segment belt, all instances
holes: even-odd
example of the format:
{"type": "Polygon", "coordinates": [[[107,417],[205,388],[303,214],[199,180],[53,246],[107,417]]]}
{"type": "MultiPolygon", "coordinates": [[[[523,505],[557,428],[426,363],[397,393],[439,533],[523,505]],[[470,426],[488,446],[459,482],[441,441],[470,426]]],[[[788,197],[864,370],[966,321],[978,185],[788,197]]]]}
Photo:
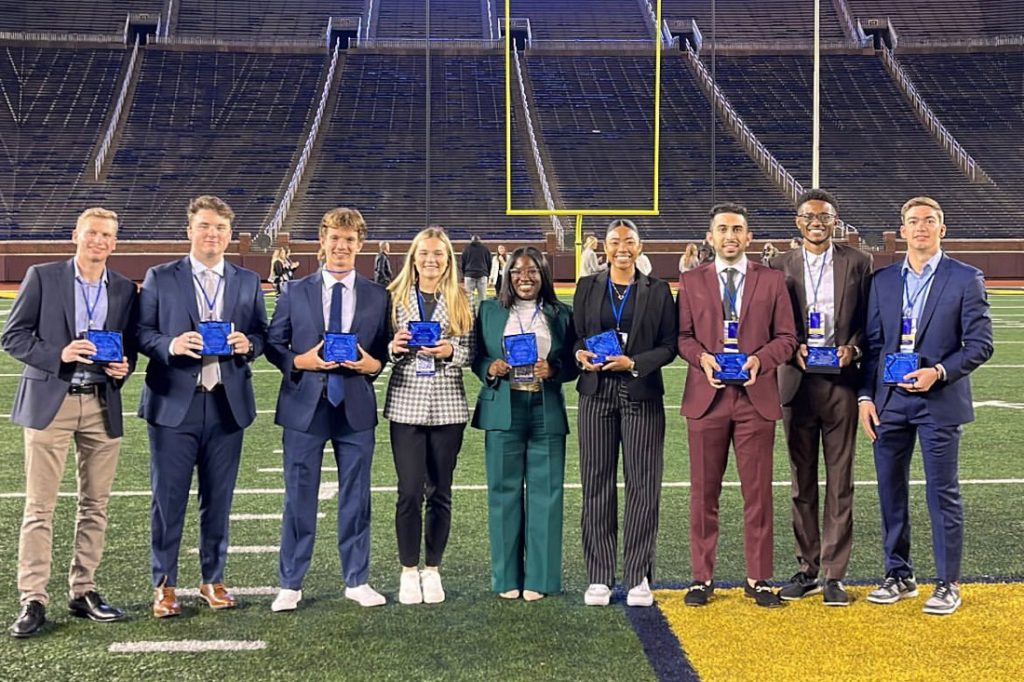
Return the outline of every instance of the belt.
{"type": "Polygon", "coordinates": [[[71,385],[67,391],[68,395],[97,395],[99,391],[99,387],[103,384],[94,383],[90,384],[71,385]]]}
{"type": "Polygon", "coordinates": [[[531,382],[525,383],[513,382],[515,381],[510,382],[510,389],[512,390],[526,392],[541,392],[541,384],[539,380],[536,380],[531,382]]]}
{"type": "Polygon", "coordinates": [[[217,384],[212,388],[208,389],[201,384],[196,386],[195,393],[215,393],[221,390],[224,384],[217,384]]]}

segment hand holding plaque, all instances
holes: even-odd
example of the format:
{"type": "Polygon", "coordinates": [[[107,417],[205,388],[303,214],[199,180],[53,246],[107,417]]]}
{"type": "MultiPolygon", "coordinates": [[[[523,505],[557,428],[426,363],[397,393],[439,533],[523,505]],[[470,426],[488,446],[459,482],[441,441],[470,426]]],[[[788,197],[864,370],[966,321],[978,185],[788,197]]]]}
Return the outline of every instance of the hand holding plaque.
{"type": "Polygon", "coordinates": [[[505,336],[503,340],[506,359],[512,370],[512,381],[519,383],[531,383],[535,380],[534,367],[539,358],[536,333],[523,333],[505,336]]]}
{"type": "Polygon", "coordinates": [[[916,378],[905,379],[904,377],[920,368],[920,355],[915,352],[886,353],[884,362],[883,383],[892,386],[903,383],[914,383],[916,378]]]}
{"type": "Polygon", "coordinates": [[[750,380],[751,376],[750,371],[744,367],[748,359],[748,355],[744,353],[728,352],[726,353],[714,353],[715,360],[721,369],[713,371],[713,377],[724,384],[741,385],[750,380]]]}
{"type": "Polygon", "coordinates": [[[597,365],[604,364],[609,356],[623,355],[623,351],[620,342],[618,333],[612,329],[599,334],[585,338],[586,349],[595,354],[595,356],[591,361],[592,364],[597,365]]]}
{"type": "Polygon", "coordinates": [[[349,333],[329,332],[324,334],[323,357],[326,362],[334,362],[341,363],[358,361],[360,357],[358,346],[357,335],[349,333]]]}
{"type": "Polygon", "coordinates": [[[434,347],[441,341],[442,336],[442,332],[440,323],[435,321],[410,321],[407,326],[412,338],[406,344],[410,348],[434,347]]]}
{"type": "Polygon", "coordinates": [[[227,337],[235,330],[232,322],[212,321],[201,321],[198,330],[203,340],[203,347],[201,352],[202,356],[229,356],[233,354],[233,349],[227,337]]]}
{"type": "Polygon", "coordinates": [[[96,347],[96,353],[88,358],[96,363],[114,363],[121,362],[124,357],[122,332],[118,331],[106,330],[87,330],[84,337],[96,347]]]}
{"type": "Polygon", "coordinates": [[[807,373],[830,374],[839,374],[841,365],[837,347],[830,347],[810,346],[810,344],[807,348],[808,353],[805,359],[807,373]]]}

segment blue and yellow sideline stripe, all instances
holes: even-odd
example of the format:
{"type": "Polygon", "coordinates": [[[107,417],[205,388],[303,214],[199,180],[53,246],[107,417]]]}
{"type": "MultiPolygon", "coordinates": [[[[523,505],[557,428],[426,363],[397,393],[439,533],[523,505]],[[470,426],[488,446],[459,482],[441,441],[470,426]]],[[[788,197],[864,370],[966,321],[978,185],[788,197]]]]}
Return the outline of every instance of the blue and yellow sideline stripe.
{"type": "Polygon", "coordinates": [[[1024,655],[1020,649],[1024,626],[1024,582],[981,580],[963,583],[963,605],[953,616],[927,616],[920,610],[932,586],[921,583],[921,597],[886,606],[868,603],[865,598],[874,585],[847,586],[854,602],[846,608],[826,608],[817,595],[792,603],[782,609],[762,609],[744,596],[740,585],[717,589],[709,606],[696,608],[683,605],[684,589],[656,589],[656,608],[626,608],[626,612],[660,681],[701,680],[708,682],[723,680],[887,680],[999,682],[1024,680],[1024,655]]]}

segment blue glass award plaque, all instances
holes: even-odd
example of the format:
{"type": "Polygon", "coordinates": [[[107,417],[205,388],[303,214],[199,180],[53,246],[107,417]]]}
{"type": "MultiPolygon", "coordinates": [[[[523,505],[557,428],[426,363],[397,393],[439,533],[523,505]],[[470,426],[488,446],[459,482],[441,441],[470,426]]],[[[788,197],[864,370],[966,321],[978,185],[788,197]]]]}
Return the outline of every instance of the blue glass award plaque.
{"type": "Polygon", "coordinates": [[[232,322],[212,321],[201,321],[198,330],[203,340],[202,356],[224,356],[233,354],[233,348],[226,338],[235,330],[232,322]]]}
{"type": "Polygon", "coordinates": [[[433,321],[410,321],[408,324],[408,329],[412,336],[407,345],[411,348],[428,347],[436,346],[441,341],[442,335],[441,326],[439,322],[433,321]]]}
{"type": "Polygon", "coordinates": [[[810,373],[827,374],[839,374],[841,370],[837,347],[825,347],[809,346],[806,361],[806,372],[810,373]]]}
{"type": "Polygon", "coordinates": [[[120,362],[124,359],[122,332],[118,331],[102,330],[87,330],[84,337],[96,347],[97,352],[88,358],[96,363],[113,363],[120,362]]]}
{"type": "Polygon", "coordinates": [[[504,349],[508,364],[514,367],[519,366],[532,366],[536,364],[539,356],[536,335],[531,333],[509,335],[504,337],[504,349]]]}
{"type": "Polygon", "coordinates": [[[595,354],[595,357],[591,360],[591,364],[604,364],[609,356],[617,356],[623,354],[618,333],[612,329],[599,334],[586,338],[585,343],[587,350],[595,354]]]}
{"type": "Polygon", "coordinates": [[[916,379],[903,379],[906,375],[920,368],[920,355],[915,352],[901,352],[899,353],[890,353],[885,355],[883,379],[883,383],[887,385],[894,385],[902,383],[914,383],[916,379]]]}
{"type": "Polygon", "coordinates": [[[712,376],[717,380],[725,384],[742,384],[750,380],[750,375],[749,370],[743,368],[748,358],[747,354],[743,353],[716,353],[715,358],[720,367],[720,370],[714,371],[712,376]]]}
{"type": "Polygon", "coordinates": [[[360,356],[358,348],[357,335],[349,333],[325,332],[323,351],[323,359],[328,362],[354,362],[359,360],[360,356]]]}

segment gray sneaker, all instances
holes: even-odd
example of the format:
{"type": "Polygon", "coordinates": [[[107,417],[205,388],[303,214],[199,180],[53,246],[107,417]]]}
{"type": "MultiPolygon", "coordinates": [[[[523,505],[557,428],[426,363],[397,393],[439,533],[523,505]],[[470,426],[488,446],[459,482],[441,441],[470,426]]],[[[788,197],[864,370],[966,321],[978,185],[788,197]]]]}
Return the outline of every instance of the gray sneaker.
{"type": "Polygon", "coordinates": [[[822,592],[822,587],[816,576],[801,571],[793,575],[789,583],[782,588],[778,593],[780,598],[787,601],[793,601],[822,592]]]}
{"type": "Polygon", "coordinates": [[[890,575],[886,577],[882,584],[866,596],[869,602],[880,604],[892,604],[904,599],[914,598],[919,595],[916,582],[913,576],[906,577],[890,575]]]}
{"type": "Polygon", "coordinates": [[[850,605],[851,599],[841,580],[835,579],[828,579],[825,584],[823,601],[824,605],[829,606],[844,607],[850,605]]]}
{"type": "Polygon", "coordinates": [[[951,615],[958,609],[962,602],[959,586],[953,583],[943,581],[939,581],[932,595],[925,603],[923,609],[924,613],[936,615],[951,615]]]}

